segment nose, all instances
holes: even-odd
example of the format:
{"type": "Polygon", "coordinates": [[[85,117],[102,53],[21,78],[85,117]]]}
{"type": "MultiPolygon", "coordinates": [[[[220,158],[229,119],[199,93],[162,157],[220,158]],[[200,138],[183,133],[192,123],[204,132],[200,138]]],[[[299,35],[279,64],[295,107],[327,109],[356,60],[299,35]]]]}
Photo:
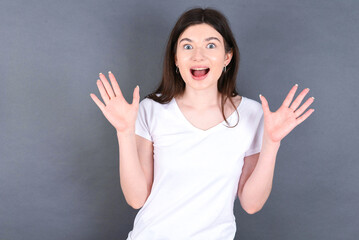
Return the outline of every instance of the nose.
{"type": "Polygon", "coordinates": [[[199,61],[203,60],[204,59],[204,55],[201,48],[197,48],[195,49],[194,49],[192,57],[192,60],[199,61]]]}

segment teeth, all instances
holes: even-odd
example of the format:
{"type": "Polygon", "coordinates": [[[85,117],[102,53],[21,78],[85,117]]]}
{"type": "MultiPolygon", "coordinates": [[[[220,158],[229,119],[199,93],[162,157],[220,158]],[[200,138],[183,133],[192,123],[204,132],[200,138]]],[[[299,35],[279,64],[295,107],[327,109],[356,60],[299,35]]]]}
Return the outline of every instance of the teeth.
{"type": "Polygon", "coordinates": [[[204,70],[209,68],[192,68],[192,70],[204,70]]]}

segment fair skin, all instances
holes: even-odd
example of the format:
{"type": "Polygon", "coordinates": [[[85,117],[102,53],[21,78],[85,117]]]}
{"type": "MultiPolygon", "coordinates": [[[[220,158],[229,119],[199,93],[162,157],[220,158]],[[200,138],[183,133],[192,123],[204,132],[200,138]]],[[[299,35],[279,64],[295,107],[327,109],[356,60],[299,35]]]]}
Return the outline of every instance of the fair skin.
{"type": "MultiPolygon", "coordinates": [[[[205,129],[217,124],[216,119],[204,116],[218,115],[220,100],[217,90],[217,82],[224,65],[228,65],[232,57],[231,53],[225,54],[222,36],[210,26],[205,24],[190,26],[180,37],[179,41],[186,37],[191,40],[191,47],[181,48],[183,41],[178,46],[175,61],[179,68],[182,77],[186,84],[185,93],[176,100],[182,107],[181,109],[191,122],[193,121],[192,114],[185,114],[187,108],[182,106],[190,106],[198,113],[215,113],[196,117],[202,120],[197,123],[205,129]],[[209,74],[204,80],[194,81],[189,70],[192,65],[205,65],[211,68],[209,74]],[[209,37],[215,37],[220,40],[204,41],[209,37]],[[213,42],[216,46],[209,43],[213,42]]],[[[271,192],[276,156],[282,139],[313,113],[314,109],[306,111],[315,98],[308,98],[301,107],[299,106],[309,91],[307,87],[292,101],[298,86],[293,86],[277,111],[271,112],[266,98],[262,95],[260,98],[264,115],[264,131],[261,152],[244,158],[244,164],[238,186],[238,196],[243,209],[248,213],[252,214],[259,211],[263,207],[271,192]]],[[[93,94],[89,95],[101,110],[110,123],[115,127],[119,137],[128,137],[133,139],[140,98],[138,88],[134,89],[132,104],[126,102],[114,76],[111,72],[109,76],[112,87],[104,75],[100,73],[100,80],[96,81],[104,104],[93,94]]],[[[148,196],[153,179],[153,150],[151,141],[138,139],[137,143],[145,142],[141,145],[137,144],[140,152],[148,148],[148,157],[142,157],[138,160],[134,148],[129,152],[124,153],[124,159],[130,158],[122,167],[125,173],[135,171],[135,179],[126,179],[134,176],[130,174],[123,181],[127,193],[134,200],[145,194],[144,200],[148,196]],[[140,192],[133,192],[133,185],[142,187],[140,192]],[[146,174],[147,190],[143,187],[145,182],[142,171],[146,174]],[[144,149],[144,145],[149,146],[144,149]]],[[[236,102],[242,100],[238,98],[236,102]]]]}
{"type": "MultiPolygon", "coordinates": [[[[217,82],[220,76],[224,66],[228,65],[232,57],[232,53],[225,53],[223,38],[214,28],[207,24],[198,24],[189,27],[182,33],[178,40],[175,58],[175,63],[186,85],[184,94],[175,100],[188,120],[196,127],[206,130],[216,125],[223,120],[219,111],[220,107],[220,96],[217,90],[217,82]],[[202,65],[210,67],[209,75],[203,80],[199,81],[193,79],[190,70],[191,66],[202,65]],[[211,37],[219,38],[215,40],[206,41],[211,37]]],[[[237,193],[239,199],[242,206],[248,213],[252,214],[259,211],[263,206],[267,200],[272,188],[273,177],[277,153],[279,149],[281,140],[298,125],[311,115],[313,109],[303,113],[315,99],[310,98],[297,110],[305,95],[309,92],[308,88],[304,89],[290,106],[298,86],[294,86],[289,92],[282,105],[276,112],[270,112],[267,100],[262,96],[260,97],[264,116],[264,132],[261,152],[245,157],[237,193]]],[[[225,106],[225,115],[229,116],[231,112],[230,107],[225,106]]],[[[235,98],[236,106],[241,99],[235,98]]]]}
{"type": "Polygon", "coordinates": [[[309,117],[314,111],[314,109],[305,110],[315,101],[312,97],[306,100],[302,106],[299,106],[309,91],[309,88],[304,89],[293,102],[294,96],[298,86],[294,85],[286,97],[279,109],[275,112],[271,112],[267,101],[265,97],[261,96],[262,107],[264,115],[264,129],[261,152],[259,154],[251,155],[244,159],[245,163],[240,181],[239,180],[238,195],[242,206],[248,213],[252,214],[257,212],[262,208],[269,196],[272,188],[273,177],[277,153],[282,139],[287,135],[297,126],[309,117]]]}
{"type": "Polygon", "coordinates": [[[217,82],[223,70],[224,66],[226,66],[230,63],[232,56],[232,52],[225,53],[223,37],[214,28],[207,24],[197,24],[189,27],[180,35],[177,44],[175,59],[175,63],[186,85],[184,94],[177,100],[185,105],[190,106],[195,110],[202,111],[219,106],[220,102],[220,96],[217,89],[217,82]],[[190,70],[190,68],[197,65],[209,66],[210,70],[207,77],[203,80],[198,81],[193,79],[190,70]],[[211,37],[218,38],[217,39],[205,40],[211,37]]]}
{"type": "MultiPolygon", "coordinates": [[[[225,49],[223,37],[214,28],[207,24],[198,24],[189,27],[180,35],[177,44],[175,59],[175,63],[186,85],[185,91],[183,95],[175,98],[178,105],[182,112],[191,123],[196,127],[203,130],[207,130],[223,121],[223,117],[221,111],[220,98],[221,96],[217,90],[217,82],[223,71],[223,67],[229,64],[233,56],[232,52],[225,53],[225,49]],[[199,65],[206,66],[210,68],[208,75],[204,80],[194,80],[190,71],[191,67],[199,65]]],[[[224,111],[226,118],[236,110],[228,100],[224,106],[224,111]]],[[[240,104],[241,96],[237,96],[232,99],[236,107],[240,104]]]]}

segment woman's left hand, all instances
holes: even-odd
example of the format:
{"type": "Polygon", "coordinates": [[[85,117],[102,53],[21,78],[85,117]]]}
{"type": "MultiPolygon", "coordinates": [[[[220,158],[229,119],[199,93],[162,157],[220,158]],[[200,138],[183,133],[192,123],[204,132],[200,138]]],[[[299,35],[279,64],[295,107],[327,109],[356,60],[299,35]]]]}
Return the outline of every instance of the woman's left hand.
{"type": "Polygon", "coordinates": [[[264,96],[260,96],[263,111],[264,115],[264,133],[263,137],[265,141],[269,141],[273,143],[279,143],[287,135],[298,125],[308,118],[314,111],[314,109],[310,109],[302,115],[303,112],[313,103],[314,99],[313,97],[309,98],[299,109],[297,109],[306,95],[309,91],[309,88],[304,89],[297,97],[291,105],[291,103],[298,87],[298,85],[294,85],[283,102],[280,108],[275,112],[271,112],[269,108],[268,103],[264,96]]]}

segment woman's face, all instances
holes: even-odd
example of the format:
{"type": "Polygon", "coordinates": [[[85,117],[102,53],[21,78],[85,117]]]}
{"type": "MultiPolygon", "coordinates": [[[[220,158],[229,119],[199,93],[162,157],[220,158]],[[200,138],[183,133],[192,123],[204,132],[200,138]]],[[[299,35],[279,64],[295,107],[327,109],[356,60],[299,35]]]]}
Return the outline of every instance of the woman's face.
{"type": "Polygon", "coordinates": [[[226,66],[230,63],[232,56],[232,52],[226,54],[225,51],[224,40],[220,33],[216,31],[213,27],[207,24],[198,24],[188,27],[179,37],[177,43],[175,58],[175,62],[184,81],[185,81],[186,85],[198,89],[198,88],[202,89],[210,86],[217,87],[217,82],[222,73],[224,66],[226,66]]]}

